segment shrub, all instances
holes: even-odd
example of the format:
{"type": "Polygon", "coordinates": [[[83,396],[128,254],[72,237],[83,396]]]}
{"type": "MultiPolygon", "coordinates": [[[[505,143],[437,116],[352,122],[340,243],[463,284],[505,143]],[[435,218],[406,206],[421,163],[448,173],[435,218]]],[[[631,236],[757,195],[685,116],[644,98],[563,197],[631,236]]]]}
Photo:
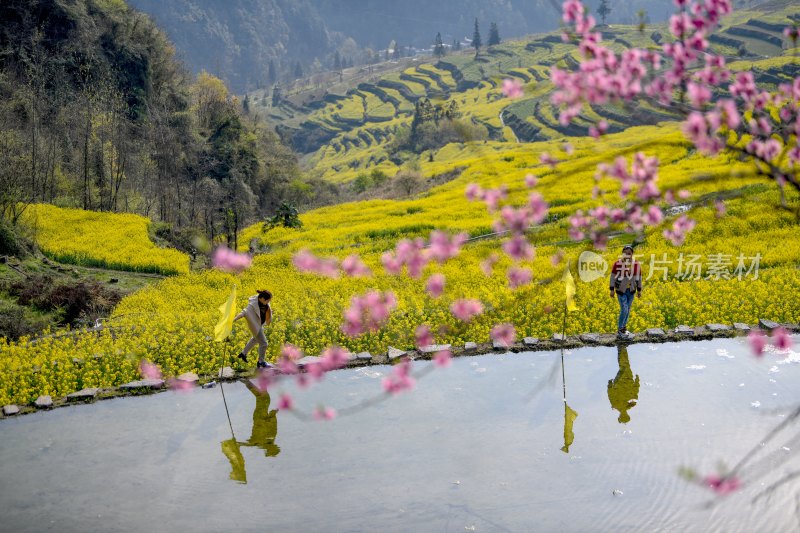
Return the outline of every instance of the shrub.
{"type": "Polygon", "coordinates": [[[390,178],[387,174],[381,170],[376,168],[371,171],[370,176],[375,186],[379,186],[386,182],[390,178]]]}
{"type": "Polygon", "coordinates": [[[27,248],[25,241],[17,232],[14,227],[7,221],[3,219],[0,219],[0,255],[18,256],[23,255],[27,252],[27,248]]]}
{"type": "Polygon", "coordinates": [[[33,306],[43,311],[61,311],[60,322],[64,324],[74,325],[80,321],[92,322],[96,318],[109,314],[115,305],[121,300],[122,296],[118,291],[107,288],[96,281],[80,281],[72,283],[56,283],[49,275],[36,275],[11,285],[10,290],[11,294],[16,296],[18,304],[25,306],[33,306]]]}
{"type": "Polygon", "coordinates": [[[275,215],[266,221],[263,226],[263,231],[268,231],[276,227],[281,226],[289,228],[301,228],[303,224],[299,218],[299,214],[297,208],[285,202],[282,202],[275,215]]]}
{"type": "Polygon", "coordinates": [[[402,170],[396,174],[393,180],[394,187],[402,194],[406,196],[410,196],[419,188],[422,181],[421,173],[408,170],[402,170]]]}
{"type": "Polygon", "coordinates": [[[362,193],[374,185],[374,181],[372,179],[370,175],[363,173],[357,176],[353,182],[353,189],[358,193],[362,193]]]}
{"type": "Polygon", "coordinates": [[[17,340],[23,336],[32,336],[37,334],[46,329],[50,322],[47,317],[37,315],[14,303],[6,301],[0,301],[0,336],[13,341],[17,340]]]}

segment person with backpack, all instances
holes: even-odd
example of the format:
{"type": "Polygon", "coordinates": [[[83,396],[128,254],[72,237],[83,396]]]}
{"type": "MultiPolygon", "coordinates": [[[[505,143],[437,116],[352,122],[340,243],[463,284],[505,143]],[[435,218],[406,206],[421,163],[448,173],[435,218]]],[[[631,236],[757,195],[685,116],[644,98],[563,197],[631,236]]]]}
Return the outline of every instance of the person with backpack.
{"type": "Polygon", "coordinates": [[[615,294],[620,306],[620,312],[618,320],[618,327],[617,338],[621,340],[631,340],[634,336],[626,329],[635,294],[641,297],[642,287],[641,264],[633,259],[633,246],[625,245],[622,251],[622,257],[613,264],[610,276],[610,297],[614,298],[615,294]]]}

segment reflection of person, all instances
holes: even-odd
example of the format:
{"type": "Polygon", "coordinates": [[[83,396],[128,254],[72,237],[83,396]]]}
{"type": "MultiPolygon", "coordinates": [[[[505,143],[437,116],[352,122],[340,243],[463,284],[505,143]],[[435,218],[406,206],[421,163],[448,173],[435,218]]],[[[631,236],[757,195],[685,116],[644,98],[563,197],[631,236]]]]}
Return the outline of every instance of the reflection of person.
{"type": "Polygon", "coordinates": [[[277,410],[269,410],[271,400],[268,392],[259,390],[251,381],[246,379],[244,383],[257,399],[253,413],[253,424],[250,437],[247,441],[241,442],[237,441],[233,438],[222,442],[221,445],[223,454],[227,457],[231,465],[230,479],[247,484],[245,462],[240,447],[255,447],[263,450],[266,457],[277,456],[280,452],[280,448],[275,443],[277,432],[277,410]]]}
{"type": "Polygon", "coordinates": [[[627,324],[635,294],[641,297],[642,285],[641,264],[633,259],[633,247],[629,245],[624,245],[621,259],[615,262],[611,270],[610,279],[610,295],[613,299],[616,293],[620,308],[617,337],[621,339],[632,339],[632,334],[627,331],[627,324]]]}
{"type": "Polygon", "coordinates": [[[264,368],[272,366],[265,361],[265,355],[267,348],[267,340],[264,331],[264,326],[271,324],[272,318],[272,312],[270,304],[272,297],[271,291],[263,290],[259,290],[258,294],[251,296],[248,300],[248,304],[245,309],[234,317],[234,321],[245,318],[252,335],[252,337],[238,356],[242,361],[247,362],[247,353],[258,343],[258,357],[257,368],[264,368]]]}
{"type": "Polygon", "coordinates": [[[268,392],[259,390],[249,379],[243,381],[256,399],[256,404],[253,413],[253,424],[250,439],[241,445],[256,447],[265,451],[265,456],[269,457],[278,455],[281,449],[274,443],[277,435],[277,416],[278,410],[269,410],[271,398],[268,392]]]}
{"type": "Polygon", "coordinates": [[[628,414],[628,410],[635,406],[637,402],[640,385],[639,376],[634,377],[630,364],[628,356],[627,347],[623,345],[617,345],[619,370],[614,379],[608,381],[608,397],[612,408],[617,410],[620,414],[617,420],[621,423],[626,423],[631,420],[628,414]]]}

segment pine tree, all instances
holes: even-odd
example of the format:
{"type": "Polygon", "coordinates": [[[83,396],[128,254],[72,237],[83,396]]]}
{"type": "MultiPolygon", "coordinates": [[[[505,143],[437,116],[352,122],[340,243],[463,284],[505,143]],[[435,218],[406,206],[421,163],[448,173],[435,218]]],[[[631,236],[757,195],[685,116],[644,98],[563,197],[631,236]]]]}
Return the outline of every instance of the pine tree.
{"type": "Polygon", "coordinates": [[[498,28],[496,22],[491,22],[490,26],[490,30],[488,39],[487,46],[492,46],[500,44],[501,41],[498,28]]]}
{"type": "Polygon", "coordinates": [[[334,58],[333,67],[335,71],[340,71],[342,68],[342,62],[340,54],[338,50],[335,53],[334,58]]]}
{"type": "Polygon", "coordinates": [[[605,25],[607,16],[611,13],[611,8],[609,4],[609,0],[600,0],[600,2],[597,11],[598,15],[600,15],[601,19],[603,25],[605,25]]]}
{"type": "Polygon", "coordinates": [[[268,68],[267,81],[270,84],[274,84],[277,80],[277,71],[273,60],[270,59],[268,68]]]}
{"type": "Polygon", "coordinates": [[[301,64],[298,60],[295,64],[294,71],[294,75],[295,79],[299,79],[303,77],[304,76],[303,69],[301,64]]]}
{"type": "Polygon", "coordinates": [[[281,89],[279,85],[275,84],[272,91],[272,107],[278,107],[280,104],[282,98],[281,89]]]}
{"type": "Polygon", "coordinates": [[[472,45],[476,52],[476,56],[477,56],[482,45],[482,41],[479,29],[479,24],[477,18],[475,18],[474,26],[474,30],[472,42],[472,45]]]}
{"type": "Polygon", "coordinates": [[[249,115],[250,109],[250,107],[249,94],[246,94],[242,104],[243,111],[245,115],[249,115]]]}
{"type": "Polygon", "coordinates": [[[461,42],[456,39],[454,39],[453,44],[453,50],[458,51],[462,50],[461,49],[461,42]]]}
{"type": "Polygon", "coordinates": [[[444,56],[446,52],[442,41],[441,34],[437,33],[434,44],[433,51],[434,56],[440,58],[444,56]]]}

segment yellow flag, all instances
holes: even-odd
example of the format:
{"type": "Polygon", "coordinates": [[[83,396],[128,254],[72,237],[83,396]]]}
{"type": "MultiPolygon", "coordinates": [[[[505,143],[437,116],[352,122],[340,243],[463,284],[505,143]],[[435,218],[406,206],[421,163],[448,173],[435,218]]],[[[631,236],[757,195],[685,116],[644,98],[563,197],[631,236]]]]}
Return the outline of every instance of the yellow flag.
{"type": "Polygon", "coordinates": [[[221,443],[222,452],[228,459],[231,465],[231,472],[229,476],[230,479],[247,485],[245,462],[241,452],[239,443],[234,439],[229,439],[221,443]]]}
{"type": "Polygon", "coordinates": [[[578,415],[578,413],[569,407],[566,402],[564,402],[565,410],[564,435],[564,445],[560,450],[566,453],[569,453],[569,447],[573,444],[575,436],[573,428],[574,422],[578,415]]]}
{"type": "Polygon", "coordinates": [[[574,280],[568,267],[565,271],[563,278],[565,282],[566,298],[566,305],[568,311],[577,311],[578,309],[577,305],[575,304],[574,297],[576,293],[576,286],[574,280]]]}
{"type": "Polygon", "coordinates": [[[235,315],[236,286],[234,285],[227,301],[220,306],[219,309],[221,317],[214,330],[216,342],[222,342],[229,336],[232,330],[233,322],[235,315]]]}

